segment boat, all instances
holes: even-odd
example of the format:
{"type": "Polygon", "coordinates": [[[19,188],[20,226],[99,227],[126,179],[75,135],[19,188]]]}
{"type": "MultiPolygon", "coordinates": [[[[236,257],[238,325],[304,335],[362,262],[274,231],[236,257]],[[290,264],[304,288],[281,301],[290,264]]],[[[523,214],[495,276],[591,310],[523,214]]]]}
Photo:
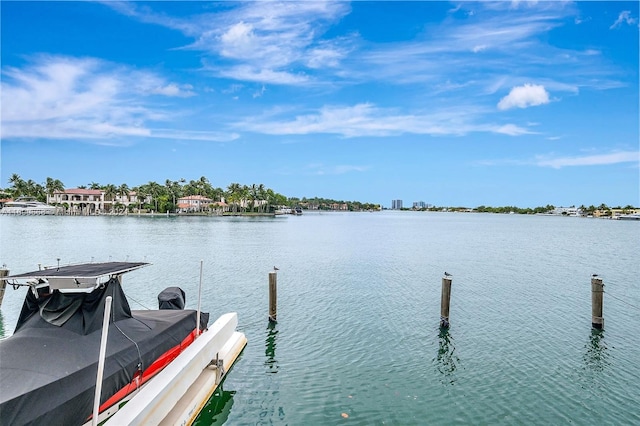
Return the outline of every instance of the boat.
{"type": "Polygon", "coordinates": [[[237,331],[237,313],[224,314],[208,327],[208,314],[196,310],[185,309],[185,292],[178,287],[168,287],[158,294],[159,310],[132,310],[123,291],[123,275],[149,265],[144,262],[105,262],[46,267],[27,273],[6,276],[2,279],[15,288],[28,287],[14,333],[0,342],[0,403],[1,423],[15,425],[39,425],[43,424],[76,425],[100,424],[109,425],[133,425],[169,423],[191,424],[240,355],[247,342],[243,333],[237,331]]]}
{"type": "Polygon", "coordinates": [[[57,213],[58,208],[39,201],[34,197],[24,196],[23,197],[19,197],[15,200],[5,202],[4,207],[0,210],[0,214],[30,215],[52,215],[57,213]]]}
{"type": "Polygon", "coordinates": [[[619,220],[640,220],[640,214],[628,214],[624,215],[620,215],[616,217],[619,220]]]}
{"type": "Polygon", "coordinates": [[[280,208],[275,210],[275,215],[283,215],[292,214],[292,209],[290,208],[280,208]]]}
{"type": "Polygon", "coordinates": [[[302,209],[301,207],[297,207],[295,208],[280,208],[275,210],[275,215],[302,215],[302,209]]]}

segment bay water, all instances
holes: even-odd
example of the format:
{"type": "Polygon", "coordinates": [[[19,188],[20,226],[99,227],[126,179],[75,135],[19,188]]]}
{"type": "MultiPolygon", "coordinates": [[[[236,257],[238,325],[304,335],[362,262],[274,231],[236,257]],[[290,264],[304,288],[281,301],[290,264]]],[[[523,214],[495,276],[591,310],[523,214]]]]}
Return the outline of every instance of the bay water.
{"type": "MultiPolygon", "coordinates": [[[[14,273],[28,272],[42,265],[114,260],[147,261],[153,265],[125,275],[123,284],[133,309],[157,308],[157,294],[167,286],[181,286],[187,294],[187,308],[196,308],[201,259],[204,267],[203,308],[213,319],[231,310],[239,314],[239,329],[248,337],[248,345],[196,423],[200,425],[385,425],[640,424],[640,222],[566,217],[385,211],[374,213],[314,213],[276,218],[130,216],[126,217],[0,216],[0,260],[14,273]],[[591,329],[591,275],[597,273],[605,283],[604,306],[605,330],[599,333],[591,329]],[[439,328],[441,280],[445,270],[453,275],[449,330],[439,328]],[[278,266],[278,322],[268,324],[268,273],[278,266]]],[[[0,335],[12,334],[25,293],[8,288],[0,312],[0,335]]]]}

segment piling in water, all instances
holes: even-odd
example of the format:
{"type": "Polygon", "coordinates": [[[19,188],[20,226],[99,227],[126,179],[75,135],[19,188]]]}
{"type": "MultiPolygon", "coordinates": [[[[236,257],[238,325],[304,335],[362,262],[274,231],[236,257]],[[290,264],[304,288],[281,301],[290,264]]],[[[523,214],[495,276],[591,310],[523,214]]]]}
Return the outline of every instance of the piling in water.
{"type": "Polygon", "coordinates": [[[442,278],[442,284],[441,305],[440,326],[444,328],[448,328],[450,324],[449,323],[449,316],[450,300],[452,279],[451,279],[449,274],[445,273],[445,277],[442,278]]]}
{"type": "Polygon", "coordinates": [[[277,312],[277,271],[273,271],[269,273],[269,322],[276,322],[277,312]]]}
{"type": "MultiPolygon", "coordinates": [[[[4,280],[0,280],[0,306],[2,305],[2,301],[4,296],[6,285],[6,281],[4,280]]],[[[3,267],[4,268],[0,268],[0,279],[5,277],[9,275],[9,270],[3,267]]]]}
{"type": "Polygon", "coordinates": [[[594,276],[591,278],[592,298],[592,327],[596,329],[604,329],[603,306],[603,301],[604,285],[601,278],[596,277],[598,276],[594,276]]]}

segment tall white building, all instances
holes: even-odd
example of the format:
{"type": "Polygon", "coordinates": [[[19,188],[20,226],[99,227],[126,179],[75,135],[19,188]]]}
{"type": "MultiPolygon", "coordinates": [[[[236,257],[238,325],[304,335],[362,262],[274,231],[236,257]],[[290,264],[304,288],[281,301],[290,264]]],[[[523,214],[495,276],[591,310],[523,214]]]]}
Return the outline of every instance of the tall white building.
{"type": "Polygon", "coordinates": [[[403,204],[402,200],[392,200],[392,209],[394,210],[398,210],[402,209],[403,205],[403,204]]]}

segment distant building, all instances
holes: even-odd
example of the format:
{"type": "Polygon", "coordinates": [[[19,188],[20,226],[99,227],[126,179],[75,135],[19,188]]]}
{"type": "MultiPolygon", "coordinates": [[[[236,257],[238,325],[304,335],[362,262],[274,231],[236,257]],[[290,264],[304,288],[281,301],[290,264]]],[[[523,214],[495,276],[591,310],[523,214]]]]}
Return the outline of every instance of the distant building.
{"type": "Polygon", "coordinates": [[[348,209],[348,205],[345,203],[333,203],[329,205],[329,206],[331,210],[342,211],[347,211],[348,209]]]}
{"type": "Polygon", "coordinates": [[[392,200],[392,209],[394,210],[398,210],[402,209],[403,205],[403,204],[402,200],[392,200]]]}
{"type": "Polygon", "coordinates": [[[202,211],[210,208],[208,207],[214,203],[213,199],[199,195],[192,195],[188,196],[182,197],[177,200],[177,206],[180,212],[197,212],[202,211]]]}
{"type": "Polygon", "coordinates": [[[416,201],[418,202],[413,202],[413,208],[415,209],[419,209],[426,208],[429,206],[423,201],[416,201]]]}
{"type": "Polygon", "coordinates": [[[65,205],[70,214],[94,214],[102,212],[111,212],[120,206],[126,209],[130,205],[139,205],[141,202],[150,203],[152,199],[149,195],[144,196],[144,200],[139,200],[136,192],[131,191],[126,194],[113,194],[107,195],[104,190],[98,190],[79,188],[74,188],[61,191],[54,191],[52,195],[47,195],[47,203],[54,205],[65,205]]]}
{"type": "Polygon", "coordinates": [[[550,213],[556,215],[575,216],[579,216],[583,213],[582,212],[579,208],[573,206],[571,207],[557,207],[553,209],[550,213]]]}

